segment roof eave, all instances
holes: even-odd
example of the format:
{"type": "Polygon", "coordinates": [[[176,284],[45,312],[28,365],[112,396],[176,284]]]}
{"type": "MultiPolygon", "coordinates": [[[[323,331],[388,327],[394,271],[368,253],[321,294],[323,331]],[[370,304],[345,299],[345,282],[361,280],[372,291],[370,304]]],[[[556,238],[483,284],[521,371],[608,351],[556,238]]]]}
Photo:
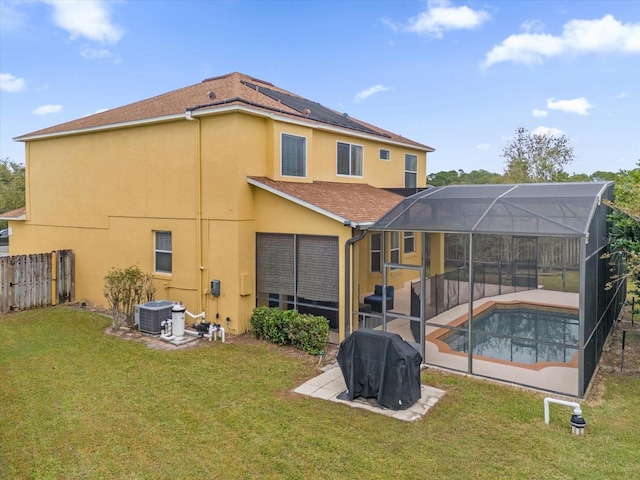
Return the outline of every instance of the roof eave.
{"type": "Polygon", "coordinates": [[[275,195],[327,217],[337,221],[346,226],[349,226],[353,228],[365,228],[373,224],[375,222],[356,222],[324,209],[316,205],[303,200],[297,197],[288,194],[271,186],[265,184],[254,178],[248,177],[247,182],[251,185],[255,186],[275,195]]]}
{"type": "Polygon", "coordinates": [[[335,133],[347,133],[352,136],[405,147],[429,153],[436,150],[426,145],[416,145],[412,143],[399,141],[379,135],[373,135],[334,126],[317,121],[305,120],[299,120],[283,115],[248,106],[230,104],[232,105],[218,106],[194,110],[190,108],[181,113],[126,122],[115,123],[91,127],[39,134],[28,134],[12,138],[13,140],[22,142],[95,132],[132,127],[178,120],[189,117],[201,117],[238,111],[260,116],[287,123],[314,128],[335,133]]]}

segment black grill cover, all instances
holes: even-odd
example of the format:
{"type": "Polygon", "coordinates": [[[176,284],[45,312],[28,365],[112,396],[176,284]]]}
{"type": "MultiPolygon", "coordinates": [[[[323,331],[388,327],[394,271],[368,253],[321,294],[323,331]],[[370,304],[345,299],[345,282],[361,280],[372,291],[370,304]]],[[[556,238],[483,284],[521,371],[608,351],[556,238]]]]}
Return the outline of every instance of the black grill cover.
{"type": "Polygon", "coordinates": [[[414,404],[421,396],[420,372],[421,355],[398,335],[381,331],[363,328],[356,331],[340,344],[337,359],[347,387],[347,399],[352,400],[358,397],[375,398],[379,405],[395,410],[404,410],[414,404]]]}

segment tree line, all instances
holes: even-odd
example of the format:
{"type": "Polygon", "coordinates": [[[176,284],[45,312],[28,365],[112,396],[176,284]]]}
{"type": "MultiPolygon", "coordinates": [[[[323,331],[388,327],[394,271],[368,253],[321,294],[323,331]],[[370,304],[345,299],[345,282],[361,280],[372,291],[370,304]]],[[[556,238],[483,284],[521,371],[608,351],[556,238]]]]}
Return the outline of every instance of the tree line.
{"type": "MultiPolygon", "coordinates": [[[[25,168],[23,165],[10,161],[9,158],[0,159],[0,213],[4,213],[25,206],[25,168]]],[[[0,230],[7,227],[7,220],[0,220],[0,230]]]]}
{"type": "Polygon", "coordinates": [[[468,173],[461,170],[442,171],[429,174],[426,179],[429,186],[441,186],[459,184],[535,183],[546,182],[580,182],[603,181],[617,181],[624,172],[618,173],[603,171],[597,171],[591,174],[569,174],[565,168],[575,160],[573,148],[565,135],[557,136],[547,133],[530,133],[525,127],[519,127],[511,141],[504,148],[501,155],[505,160],[505,167],[502,174],[490,172],[484,169],[474,170],[468,173]]]}

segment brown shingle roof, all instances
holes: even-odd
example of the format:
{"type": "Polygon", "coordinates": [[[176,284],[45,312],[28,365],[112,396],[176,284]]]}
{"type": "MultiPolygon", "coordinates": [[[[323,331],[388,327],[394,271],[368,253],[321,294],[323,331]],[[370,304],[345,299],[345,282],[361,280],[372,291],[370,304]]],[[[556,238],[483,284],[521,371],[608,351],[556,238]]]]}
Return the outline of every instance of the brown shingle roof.
{"type": "Polygon", "coordinates": [[[22,207],[17,209],[16,209],[2,213],[0,215],[0,219],[7,220],[24,220],[26,217],[26,207],[22,207]]]}
{"type": "Polygon", "coordinates": [[[369,224],[373,223],[398,204],[404,197],[394,193],[365,184],[359,184],[317,181],[310,183],[274,181],[265,177],[249,177],[249,182],[254,185],[280,195],[338,220],[347,220],[355,224],[369,224]]]}
{"type": "MultiPolygon", "coordinates": [[[[183,116],[188,110],[195,113],[212,112],[233,105],[242,106],[267,113],[275,113],[279,115],[314,124],[327,123],[317,119],[310,118],[308,113],[299,111],[265,93],[268,91],[284,94],[296,99],[307,100],[269,83],[238,72],[234,72],[223,76],[207,79],[200,83],[179,89],[144,100],[47,128],[17,137],[17,141],[25,141],[44,136],[68,134],[99,128],[115,127],[133,123],[183,116]],[[260,91],[261,86],[266,92],[260,91]]],[[[356,131],[360,125],[372,130],[383,139],[387,139],[430,151],[430,147],[349,117],[356,131]]]]}

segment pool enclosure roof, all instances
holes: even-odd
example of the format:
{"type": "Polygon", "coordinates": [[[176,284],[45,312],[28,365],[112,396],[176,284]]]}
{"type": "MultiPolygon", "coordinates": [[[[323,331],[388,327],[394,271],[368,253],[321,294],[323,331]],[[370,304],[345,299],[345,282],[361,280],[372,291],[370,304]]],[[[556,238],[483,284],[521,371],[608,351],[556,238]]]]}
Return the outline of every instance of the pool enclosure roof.
{"type": "Polygon", "coordinates": [[[404,199],[372,226],[370,230],[391,231],[409,231],[495,234],[537,236],[559,236],[586,237],[594,214],[606,191],[614,182],[591,182],[587,183],[504,184],[488,185],[454,185],[442,187],[432,187],[404,199]]]}

